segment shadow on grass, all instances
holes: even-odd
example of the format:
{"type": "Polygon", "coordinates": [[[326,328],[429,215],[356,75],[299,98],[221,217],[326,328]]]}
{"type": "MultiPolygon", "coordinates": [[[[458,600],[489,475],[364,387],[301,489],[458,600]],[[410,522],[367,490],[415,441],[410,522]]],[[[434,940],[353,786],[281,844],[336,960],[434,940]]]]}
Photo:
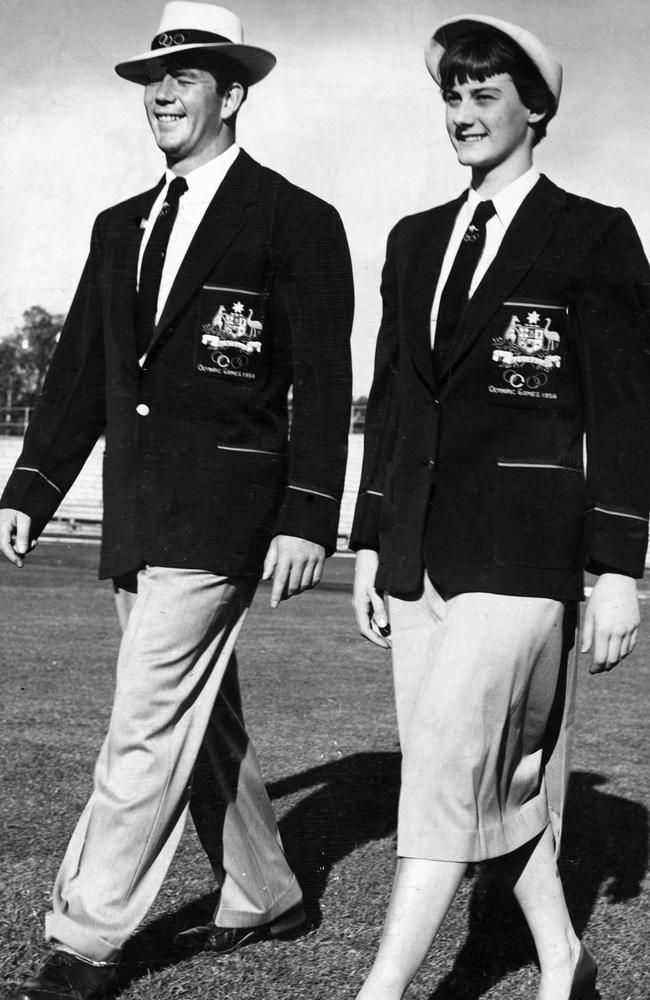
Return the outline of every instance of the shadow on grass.
{"type": "MultiPolygon", "coordinates": [[[[598,895],[602,890],[612,904],[638,897],[648,862],[648,811],[640,804],[612,795],[601,789],[608,782],[604,776],[590,772],[575,772],[571,776],[566,810],[560,870],[570,913],[577,933],[582,936],[587,926],[598,895]]],[[[476,876],[470,904],[468,935],[451,971],[431,995],[430,1000],[477,1000],[510,972],[536,961],[535,949],[521,913],[512,895],[503,885],[499,875],[499,866],[483,865],[476,876]]]]}
{"type": "Polygon", "coordinates": [[[319,902],[331,871],[336,864],[363,844],[390,836],[396,829],[401,757],[397,752],[370,752],[356,754],[326,763],[267,786],[270,797],[274,799],[315,787],[314,791],[304,798],[283,817],[279,824],[286,854],[303,890],[305,906],[310,924],[317,927],[321,919],[319,902]]]}
{"type": "MultiPolygon", "coordinates": [[[[310,925],[320,924],[320,902],[329,874],[336,864],[364,843],[392,835],[396,827],[400,758],[399,753],[358,753],[269,784],[269,795],[276,799],[310,789],[314,789],[285,814],[280,825],[287,856],[303,888],[310,925]]],[[[560,866],[569,907],[578,935],[583,934],[601,890],[613,904],[638,896],[648,860],[648,812],[642,805],[604,792],[605,776],[579,771],[571,776],[564,831],[563,857],[560,866]]],[[[478,867],[471,893],[468,936],[449,975],[441,982],[429,1000],[476,1000],[512,971],[530,964],[535,958],[534,947],[521,914],[511,894],[502,885],[497,864],[478,867]]],[[[151,922],[130,940],[124,952],[124,971],[120,978],[119,989],[149,973],[184,962],[189,954],[174,949],[170,942],[177,930],[210,920],[217,898],[212,893],[151,922]]],[[[377,913],[378,924],[384,913],[377,913]]]]}
{"type": "Polygon", "coordinates": [[[174,911],[165,913],[147,924],[128,941],[123,951],[114,995],[118,995],[134,982],[152,973],[186,962],[191,954],[187,950],[175,948],[172,942],[175,935],[180,931],[192,926],[209,923],[218,901],[218,893],[211,892],[174,911]]]}
{"type": "MultiPolygon", "coordinates": [[[[319,901],[324,891],[328,876],[334,865],[363,843],[390,835],[395,830],[399,781],[400,759],[399,753],[361,753],[325,764],[268,785],[271,799],[315,788],[282,818],[280,828],[288,859],[303,889],[309,930],[320,923],[319,901]]],[[[116,992],[122,992],[133,982],[147,975],[184,962],[193,953],[175,948],[171,942],[177,932],[190,926],[210,922],[217,902],[217,895],[212,892],[174,912],[166,913],[147,924],[128,941],[124,951],[116,992]]]]}

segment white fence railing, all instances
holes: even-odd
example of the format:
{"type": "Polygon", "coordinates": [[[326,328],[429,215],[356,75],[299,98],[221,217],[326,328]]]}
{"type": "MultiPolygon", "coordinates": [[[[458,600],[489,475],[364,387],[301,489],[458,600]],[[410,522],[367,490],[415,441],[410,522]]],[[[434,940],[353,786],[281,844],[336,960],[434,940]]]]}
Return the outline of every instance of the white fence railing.
{"type": "MultiPolygon", "coordinates": [[[[56,517],[48,529],[48,533],[74,533],[80,535],[98,535],[103,514],[101,481],[104,443],[101,439],[92,451],[84,467],[58,509],[56,517]]],[[[338,531],[339,535],[339,548],[345,548],[350,531],[360,476],[363,448],[363,436],[355,432],[349,436],[348,462],[338,531]]],[[[0,490],[2,489],[18,458],[22,447],[22,437],[17,435],[1,435],[0,440],[0,490]]]]}
{"type": "MultiPolygon", "coordinates": [[[[6,407],[0,407],[0,436],[23,436],[30,419],[32,408],[28,407],[6,407]]],[[[366,403],[355,403],[351,406],[349,431],[350,435],[363,433],[365,424],[366,403]]]]}

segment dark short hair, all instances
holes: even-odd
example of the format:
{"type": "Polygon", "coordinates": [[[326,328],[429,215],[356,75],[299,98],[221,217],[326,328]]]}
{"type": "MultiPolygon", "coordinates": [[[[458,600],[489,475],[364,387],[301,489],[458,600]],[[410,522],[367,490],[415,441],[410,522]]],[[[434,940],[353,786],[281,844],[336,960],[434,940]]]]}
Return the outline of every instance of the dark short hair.
{"type": "Polygon", "coordinates": [[[482,82],[495,75],[509,74],[522,102],[528,110],[545,115],[540,121],[530,124],[535,133],[535,145],[546,135],[547,125],[557,109],[552,93],[534,63],[518,44],[501,31],[491,28],[469,31],[451,42],[444,52],[439,65],[440,86],[443,91],[453,89],[455,84],[463,84],[471,80],[482,82]]]}

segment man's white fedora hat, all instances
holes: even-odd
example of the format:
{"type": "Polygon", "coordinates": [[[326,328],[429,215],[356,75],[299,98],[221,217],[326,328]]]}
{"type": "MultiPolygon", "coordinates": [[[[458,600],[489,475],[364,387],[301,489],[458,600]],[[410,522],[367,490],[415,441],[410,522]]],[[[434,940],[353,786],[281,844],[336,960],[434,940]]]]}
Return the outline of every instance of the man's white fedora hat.
{"type": "Polygon", "coordinates": [[[227,57],[245,68],[250,84],[257,83],[269,73],[276,63],[276,57],[267,50],[244,44],[242,26],[238,17],[230,10],[210,3],[188,2],[184,0],[173,0],[165,4],[160,24],[149,51],[118,64],[115,68],[118,75],[133,82],[144,84],[161,76],[166,62],[170,56],[189,51],[212,51],[221,56],[227,57]]]}
{"type": "Polygon", "coordinates": [[[469,32],[483,29],[487,26],[498,30],[516,42],[535,65],[554,98],[556,110],[558,105],[562,84],[562,67],[538,38],[526,29],[502,20],[481,14],[466,14],[445,20],[434,31],[425,49],[425,62],[432,77],[440,84],[439,65],[446,48],[459,37],[469,32]]]}

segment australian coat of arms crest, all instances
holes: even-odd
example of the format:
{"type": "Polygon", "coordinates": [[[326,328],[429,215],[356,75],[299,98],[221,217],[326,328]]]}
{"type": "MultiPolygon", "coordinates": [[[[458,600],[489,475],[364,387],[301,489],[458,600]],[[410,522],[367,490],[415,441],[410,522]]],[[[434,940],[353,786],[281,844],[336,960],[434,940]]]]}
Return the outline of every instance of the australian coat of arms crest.
{"type": "Polygon", "coordinates": [[[197,369],[201,374],[215,375],[251,381],[258,377],[263,347],[263,322],[261,307],[264,296],[256,292],[208,286],[202,289],[200,340],[197,351],[197,369]]]}
{"type": "Polygon", "coordinates": [[[488,391],[495,401],[516,400],[543,404],[557,401],[564,350],[563,342],[566,328],[566,308],[562,306],[535,306],[526,303],[506,302],[502,308],[503,333],[493,338],[488,391]]]}

